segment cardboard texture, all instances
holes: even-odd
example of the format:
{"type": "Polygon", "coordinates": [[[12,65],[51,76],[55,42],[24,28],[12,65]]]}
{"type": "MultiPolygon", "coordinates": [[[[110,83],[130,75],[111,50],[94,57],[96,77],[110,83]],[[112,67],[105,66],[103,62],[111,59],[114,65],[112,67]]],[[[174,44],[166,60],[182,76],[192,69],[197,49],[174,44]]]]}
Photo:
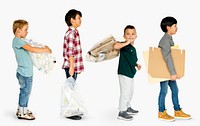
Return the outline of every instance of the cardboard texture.
{"type": "MultiPolygon", "coordinates": [[[[170,74],[167,68],[167,66],[162,55],[161,50],[160,48],[152,47],[150,47],[149,50],[149,54],[148,67],[148,71],[149,75],[153,78],[163,78],[170,79],[170,74]]],[[[177,49],[172,48],[171,51],[172,58],[174,63],[175,69],[179,77],[183,77],[184,76],[185,66],[185,50],[177,49]]]]}
{"type": "MultiPolygon", "coordinates": [[[[168,78],[155,78],[151,77],[149,73],[147,72],[148,76],[149,83],[153,84],[154,83],[158,83],[162,81],[169,80],[168,78]]],[[[143,51],[143,55],[146,69],[148,71],[148,67],[149,55],[149,51],[143,51]]]]}
{"type": "Polygon", "coordinates": [[[112,59],[118,56],[119,54],[119,50],[114,49],[114,45],[116,42],[116,41],[112,35],[111,35],[107,37],[102,40],[96,44],[93,48],[89,50],[86,56],[86,60],[92,62],[99,62],[112,59]]]}

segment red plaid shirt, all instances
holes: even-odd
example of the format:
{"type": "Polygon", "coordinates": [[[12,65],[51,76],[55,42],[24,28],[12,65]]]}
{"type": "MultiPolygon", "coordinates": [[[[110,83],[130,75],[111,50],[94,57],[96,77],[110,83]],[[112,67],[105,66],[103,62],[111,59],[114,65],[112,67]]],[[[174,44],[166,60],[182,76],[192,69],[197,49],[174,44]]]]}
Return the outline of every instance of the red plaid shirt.
{"type": "Polygon", "coordinates": [[[79,73],[84,71],[84,67],[83,63],[82,52],[80,40],[80,36],[79,35],[78,30],[72,27],[69,27],[69,28],[64,37],[63,52],[64,62],[62,67],[63,69],[65,68],[69,68],[70,66],[69,59],[67,59],[71,56],[75,57],[74,58],[74,72],[79,73]]]}

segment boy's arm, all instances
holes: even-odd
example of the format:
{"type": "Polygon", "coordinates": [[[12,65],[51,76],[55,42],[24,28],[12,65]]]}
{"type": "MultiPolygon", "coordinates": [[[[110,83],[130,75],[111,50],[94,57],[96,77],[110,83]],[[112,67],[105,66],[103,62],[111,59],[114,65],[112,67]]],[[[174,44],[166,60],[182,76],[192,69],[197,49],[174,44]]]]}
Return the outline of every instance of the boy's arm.
{"type": "Polygon", "coordinates": [[[124,46],[128,46],[126,45],[130,44],[130,41],[125,41],[127,42],[116,42],[114,45],[114,49],[118,50],[124,47],[124,46]]]}
{"type": "Polygon", "coordinates": [[[73,76],[74,74],[74,57],[72,56],[70,56],[69,59],[70,66],[69,71],[70,76],[73,76]]]}
{"type": "Polygon", "coordinates": [[[163,56],[167,65],[168,69],[170,73],[170,75],[175,75],[176,73],[173,61],[171,54],[171,48],[170,47],[166,48],[167,47],[162,47],[161,50],[163,56]]]}
{"type": "Polygon", "coordinates": [[[37,53],[45,53],[43,52],[51,53],[52,52],[50,48],[47,46],[46,46],[43,48],[33,47],[27,44],[26,43],[23,47],[22,45],[22,48],[30,52],[37,53]]]}
{"type": "Polygon", "coordinates": [[[171,77],[170,76],[171,80],[176,80],[178,77],[175,69],[173,60],[171,54],[171,46],[167,44],[166,44],[162,46],[161,49],[162,54],[167,65],[167,67],[170,73],[171,77]]]}
{"type": "Polygon", "coordinates": [[[74,35],[69,35],[70,36],[66,36],[64,39],[63,52],[63,54],[64,58],[68,60],[69,64],[69,72],[70,76],[73,76],[74,74],[74,46],[75,48],[74,42],[75,38],[74,35]]]}

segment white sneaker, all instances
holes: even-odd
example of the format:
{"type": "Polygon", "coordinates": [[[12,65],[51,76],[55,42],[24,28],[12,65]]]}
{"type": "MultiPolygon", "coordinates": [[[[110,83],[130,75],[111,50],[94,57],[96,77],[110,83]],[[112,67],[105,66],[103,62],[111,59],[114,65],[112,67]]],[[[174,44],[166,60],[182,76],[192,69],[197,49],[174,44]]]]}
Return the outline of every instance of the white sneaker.
{"type": "Polygon", "coordinates": [[[35,118],[32,114],[27,114],[29,113],[23,114],[21,114],[21,113],[17,115],[18,119],[32,120],[36,119],[35,118]]]}
{"type": "MultiPolygon", "coordinates": [[[[16,115],[17,117],[20,113],[19,109],[17,109],[16,115]]],[[[32,114],[32,111],[28,110],[27,111],[28,114],[32,114]]]]}

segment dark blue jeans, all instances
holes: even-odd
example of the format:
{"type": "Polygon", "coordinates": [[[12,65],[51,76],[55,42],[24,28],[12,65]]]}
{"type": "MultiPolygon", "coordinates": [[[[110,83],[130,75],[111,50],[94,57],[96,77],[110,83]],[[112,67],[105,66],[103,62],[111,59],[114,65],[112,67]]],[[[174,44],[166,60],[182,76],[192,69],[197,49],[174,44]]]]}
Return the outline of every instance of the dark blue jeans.
{"type": "Polygon", "coordinates": [[[176,81],[168,80],[169,81],[164,81],[160,82],[160,91],[158,101],[159,108],[159,112],[164,112],[162,111],[166,110],[165,105],[165,98],[167,94],[168,89],[168,85],[170,87],[172,94],[172,100],[174,108],[174,110],[180,110],[180,107],[178,97],[178,87],[176,81]]]}
{"type": "MultiPolygon", "coordinates": [[[[66,78],[69,78],[70,76],[69,72],[69,68],[65,68],[66,78]]],[[[77,77],[77,73],[74,72],[74,75],[72,76],[76,81],[77,77]]]]}

